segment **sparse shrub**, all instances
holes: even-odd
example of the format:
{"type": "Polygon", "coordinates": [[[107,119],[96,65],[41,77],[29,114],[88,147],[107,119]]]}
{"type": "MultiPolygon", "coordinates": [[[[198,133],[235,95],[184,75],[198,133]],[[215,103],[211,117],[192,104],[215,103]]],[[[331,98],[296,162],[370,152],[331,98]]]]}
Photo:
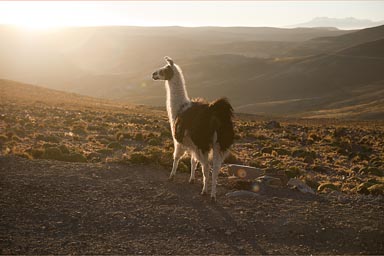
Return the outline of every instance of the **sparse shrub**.
{"type": "Polygon", "coordinates": [[[337,183],[333,183],[328,182],[324,183],[323,183],[319,185],[317,191],[319,191],[320,192],[325,190],[326,189],[334,190],[339,191],[341,187],[341,184],[337,183]]]}
{"type": "Polygon", "coordinates": [[[313,158],[314,160],[316,157],[316,153],[313,151],[308,151],[301,149],[297,149],[292,152],[292,157],[299,158],[304,158],[308,156],[313,158]]]}
{"type": "Polygon", "coordinates": [[[309,139],[315,142],[322,140],[320,139],[322,138],[315,133],[310,133],[308,136],[309,139]]]}
{"type": "Polygon", "coordinates": [[[270,129],[274,129],[281,128],[281,126],[279,122],[272,120],[270,121],[265,124],[265,128],[270,129]]]}
{"type": "Polygon", "coordinates": [[[60,138],[54,135],[48,135],[38,134],[34,137],[38,140],[44,141],[47,142],[58,143],[60,142],[60,138]]]}
{"type": "Polygon", "coordinates": [[[375,167],[364,167],[359,170],[360,175],[361,174],[368,174],[375,175],[381,177],[383,176],[383,170],[380,169],[375,167]]]}
{"type": "Polygon", "coordinates": [[[8,137],[3,134],[1,134],[0,137],[0,143],[3,143],[7,141],[8,139],[8,137]]]}
{"type": "Polygon", "coordinates": [[[333,133],[333,136],[337,138],[342,137],[346,135],[347,135],[348,130],[346,129],[348,128],[343,127],[339,127],[335,129],[333,133]]]}
{"type": "Polygon", "coordinates": [[[135,134],[134,139],[138,141],[143,141],[144,139],[144,137],[142,133],[139,132],[135,134]]]}
{"type": "Polygon", "coordinates": [[[384,184],[376,184],[374,185],[373,185],[368,188],[368,192],[373,195],[379,195],[383,196],[384,194],[384,184]]]}
{"type": "Polygon", "coordinates": [[[248,165],[253,167],[260,168],[265,168],[266,166],[259,160],[255,159],[251,159],[250,161],[249,159],[248,165]]]}
{"type": "Polygon", "coordinates": [[[42,158],[42,156],[44,152],[44,150],[42,149],[36,148],[32,148],[28,150],[27,150],[34,159],[42,158]]]}
{"type": "Polygon", "coordinates": [[[110,143],[110,141],[108,139],[102,138],[98,140],[100,141],[99,142],[104,145],[106,145],[110,143]]]}
{"type": "Polygon", "coordinates": [[[271,147],[263,147],[261,150],[262,153],[271,154],[273,150],[271,147]]]}
{"type": "Polygon", "coordinates": [[[132,135],[130,133],[124,132],[119,131],[119,133],[118,131],[115,135],[116,140],[118,141],[122,141],[124,139],[128,139],[132,138],[132,135]]]}
{"type": "Polygon", "coordinates": [[[12,137],[12,141],[19,142],[21,141],[20,137],[16,136],[18,135],[13,135],[12,137]]]}
{"type": "Polygon", "coordinates": [[[87,160],[89,160],[93,162],[97,162],[101,160],[101,155],[100,153],[92,152],[90,153],[86,156],[87,160]]]}
{"type": "Polygon", "coordinates": [[[317,165],[313,167],[312,170],[318,173],[322,173],[324,174],[331,173],[333,170],[331,168],[321,165],[317,165]]]}
{"type": "Polygon", "coordinates": [[[29,154],[26,152],[18,152],[20,153],[15,153],[15,155],[23,158],[29,159],[33,159],[33,157],[29,154]]]}
{"type": "Polygon", "coordinates": [[[131,153],[128,159],[131,163],[139,164],[142,163],[148,163],[149,161],[148,157],[147,156],[144,152],[134,152],[132,153],[131,153]]]}
{"type": "Polygon", "coordinates": [[[113,150],[112,150],[108,148],[104,148],[106,149],[102,149],[96,150],[96,152],[101,154],[108,155],[113,153],[113,150]]]}
{"type": "Polygon", "coordinates": [[[107,146],[107,148],[113,149],[118,150],[116,149],[121,149],[124,147],[118,142],[110,142],[107,146]]]}
{"type": "Polygon", "coordinates": [[[178,168],[178,172],[182,173],[189,172],[190,170],[189,166],[188,165],[185,161],[184,158],[183,160],[179,162],[178,168]]]}
{"type": "Polygon", "coordinates": [[[309,186],[315,190],[317,190],[320,184],[319,183],[315,178],[313,175],[306,175],[303,177],[303,181],[309,186]]]}
{"type": "Polygon", "coordinates": [[[305,156],[304,160],[302,161],[305,163],[309,164],[313,164],[314,162],[314,160],[312,156],[305,156]]]}
{"type": "Polygon", "coordinates": [[[167,129],[163,129],[160,133],[160,137],[171,138],[172,136],[171,131],[167,129]]]}
{"type": "Polygon", "coordinates": [[[45,149],[42,155],[42,158],[46,159],[61,160],[62,162],[63,158],[63,155],[60,149],[61,148],[55,147],[50,147],[45,149]]]}
{"type": "Polygon", "coordinates": [[[286,156],[291,155],[291,152],[289,150],[282,148],[276,148],[275,150],[279,156],[280,155],[283,156],[283,155],[286,156]]]}
{"type": "Polygon", "coordinates": [[[161,144],[161,140],[160,139],[156,137],[157,138],[151,138],[148,140],[148,144],[152,146],[156,146],[161,144]]]}
{"type": "Polygon", "coordinates": [[[297,167],[290,167],[289,169],[284,171],[286,176],[289,178],[293,178],[298,177],[303,174],[302,170],[297,167]]]}
{"type": "Polygon", "coordinates": [[[232,151],[230,151],[224,161],[224,163],[231,164],[240,164],[241,162],[236,154],[232,151]]]}
{"type": "Polygon", "coordinates": [[[14,130],[14,134],[18,136],[19,137],[25,137],[26,135],[25,131],[24,130],[19,128],[15,128],[14,130]]]}
{"type": "Polygon", "coordinates": [[[66,145],[63,144],[59,146],[59,150],[60,149],[62,153],[67,154],[71,153],[70,152],[66,145]]]}
{"type": "Polygon", "coordinates": [[[356,191],[356,192],[360,194],[364,194],[366,195],[370,194],[370,191],[367,189],[370,187],[374,185],[376,185],[372,182],[371,182],[367,181],[369,182],[364,182],[357,186],[356,191]]]}
{"type": "Polygon", "coordinates": [[[74,162],[87,162],[87,161],[86,157],[79,153],[78,153],[74,152],[76,153],[64,154],[63,157],[63,161],[74,162]]]}
{"type": "Polygon", "coordinates": [[[71,131],[76,134],[80,135],[84,135],[87,134],[86,128],[84,126],[80,125],[76,125],[72,127],[71,131]]]}

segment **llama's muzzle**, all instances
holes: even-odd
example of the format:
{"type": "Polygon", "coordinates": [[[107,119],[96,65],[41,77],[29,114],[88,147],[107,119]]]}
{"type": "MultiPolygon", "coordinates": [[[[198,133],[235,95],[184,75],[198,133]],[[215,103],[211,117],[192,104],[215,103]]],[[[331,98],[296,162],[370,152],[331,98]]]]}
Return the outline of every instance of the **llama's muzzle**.
{"type": "Polygon", "coordinates": [[[159,79],[158,72],[157,71],[152,74],[152,79],[154,80],[158,80],[159,79]]]}

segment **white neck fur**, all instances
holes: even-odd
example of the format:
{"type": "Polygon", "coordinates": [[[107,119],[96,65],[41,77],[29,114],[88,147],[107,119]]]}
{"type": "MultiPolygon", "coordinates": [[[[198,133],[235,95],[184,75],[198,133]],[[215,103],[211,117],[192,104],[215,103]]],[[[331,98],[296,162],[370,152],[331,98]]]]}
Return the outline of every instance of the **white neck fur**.
{"type": "Polygon", "coordinates": [[[166,89],[167,97],[166,103],[168,115],[171,125],[171,129],[173,130],[174,123],[177,114],[181,106],[186,105],[191,102],[190,101],[186,90],[184,78],[181,69],[174,63],[173,68],[174,73],[172,79],[165,81],[165,85],[166,89]]]}

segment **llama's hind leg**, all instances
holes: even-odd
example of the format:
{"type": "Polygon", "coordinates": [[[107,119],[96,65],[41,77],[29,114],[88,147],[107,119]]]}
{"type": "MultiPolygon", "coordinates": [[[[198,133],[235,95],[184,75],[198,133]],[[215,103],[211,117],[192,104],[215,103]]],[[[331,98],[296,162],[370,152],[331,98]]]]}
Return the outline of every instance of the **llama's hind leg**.
{"type": "Polygon", "coordinates": [[[179,143],[175,143],[174,145],[175,147],[173,155],[174,160],[173,161],[173,165],[172,170],[169,177],[169,180],[173,180],[175,175],[176,175],[176,171],[181,157],[183,154],[182,147],[179,143]]]}
{"type": "Polygon", "coordinates": [[[189,181],[189,183],[194,183],[195,181],[195,171],[197,167],[198,162],[197,159],[194,158],[194,156],[191,156],[191,173],[189,181]]]}
{"type": "Polygon", "coordinates": [[[214,201],[216,201],[216,189],[218,176],[219,170],[220,172],[221,165],[223,161],[223,155],[221,151],[220,153],[220,147],[218,144],[214,144],[216,145],[213,148],[213,163],[212,178],[212,182],[211,199],[214,201]]]}
{"type": "Polygon", "coordinates": [[[201,194],[201,195],[205,195],[208,194],[208,189],[209,173],[209,167],[208,160],[201,162],[203,177],[203,188],[201,194]]]}

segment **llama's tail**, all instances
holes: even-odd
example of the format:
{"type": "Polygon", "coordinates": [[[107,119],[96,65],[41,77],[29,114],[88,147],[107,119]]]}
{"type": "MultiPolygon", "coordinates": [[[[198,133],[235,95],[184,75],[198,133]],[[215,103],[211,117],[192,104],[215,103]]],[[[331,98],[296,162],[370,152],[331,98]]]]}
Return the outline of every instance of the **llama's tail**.
{"type": "Polygon", "coordinates": [[[217,133],[217,141],[220,145],[221,151],[225,151],[233,144],[234,138],[234,129],[232,120],[233,114],[233,109],[229,102],[227,98],[221,98],[209,104],[209,108],[212,112],[214,116],[214,121],[213,125],[214,129],[217,133]]]}

